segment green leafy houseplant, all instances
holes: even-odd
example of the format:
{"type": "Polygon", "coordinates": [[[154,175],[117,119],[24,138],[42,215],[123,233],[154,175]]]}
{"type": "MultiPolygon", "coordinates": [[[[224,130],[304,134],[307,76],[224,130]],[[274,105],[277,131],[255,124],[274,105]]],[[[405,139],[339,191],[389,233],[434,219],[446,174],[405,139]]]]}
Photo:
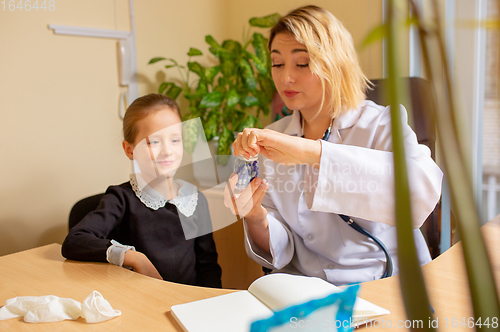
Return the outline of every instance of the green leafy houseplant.
{"type": "MultiPolygon", "coordinates": [[[[191,58],[204,55],[199,49],[191,48],[187,54],[189,58],[186,66],[181,65],[173,58],[157,57],[150,60],[149,65],[164,60],[169,62],[164,68],[176,68],[180,71],[183,84],[179,85],[172,81],[164,82],[159,86],[158,93],[167,95],[175,100],[181,95],[189,102],[188,112],[183,115],[183,120],[187,120],[200,117],[207,141],[219,137],[217,155],[230,155],[235,133],[249,127],[262,127],[259,118],[261,114],[268,116],[270,112],[270,106],[275,90],[270,70],[271,66],[270,56],[267,46],[267,39],[260,33],[256,32],[250,37],[250,28],[243,44],[232,39],[225,40],[220,44],[210,35],[205,36],[205,40],[210,46],[209,51],[218,60],[216,65],[206,67],[191,58]],[[248,51],[251,44],[254,51],[248,51]]],[[[279,13],[249,20],[250,26],[266,28],[273,26],[280,17],[279,13]]],[[[196,127],[184,129],[190,131],[184,143],[186,150],[192,152],[198,135],[196,127]]]]}

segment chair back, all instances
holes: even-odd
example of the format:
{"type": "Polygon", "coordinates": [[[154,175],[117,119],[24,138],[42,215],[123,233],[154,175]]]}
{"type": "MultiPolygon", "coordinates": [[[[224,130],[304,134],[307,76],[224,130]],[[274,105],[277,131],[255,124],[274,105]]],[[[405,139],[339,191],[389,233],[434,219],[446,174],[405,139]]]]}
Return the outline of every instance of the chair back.
{"type": "MultiPolygon", "coordinates": [[[[431,84],[425,79],[417,77],[407,77],[402,79],[402,86],[408,86],[408,102],[403,105],[407,108],[410,117],[409,122],[416,134],[418,142],[425,145],[430,149],[432,158],[435,159],[436,128],[435,115],[435,91],[431,84]]],[[[434,210],[429,216],[424,224],[424,232],[432,258],[437,257],[440,253],[440,236],[439,203],[434,210]]],[[[371,100],[380,105],[389,105],[387,93],[388,79],[376,79],[371,81],[374,85],[373,89],[367,92],[367,99],[371,100]]]]}
{"type": "Polygon", "coordinates": [[[105,193],[101,193],[88,197],[84,198],[77,202],[72,208],[70,212],[68,224],[68,228],[70,229],[80,222],[88,213],[95,210],[98,206],[101,200],[105,193]]]}
{"type": "MultiPolygon", "coordinates": [[[[413,115],[410,121],[412,128],[415,132],[419,143],[428,146],[431,151],[432,158],[435,159],[436,126],[435,121],[435,96],[434,89],[428,81],[419,77],[402,78],[404,87],[405,84],[408,88],[408,94],[409,98],[408,105],[404,105],[407,109],[409,114],[413,115]]],[[[373,89],[367,92],[367,99],[371,100],[380,105],[389,105],[387,94],[388,83],[387,79],[376,79],[371,81],[374,85],[373,89]]]]}

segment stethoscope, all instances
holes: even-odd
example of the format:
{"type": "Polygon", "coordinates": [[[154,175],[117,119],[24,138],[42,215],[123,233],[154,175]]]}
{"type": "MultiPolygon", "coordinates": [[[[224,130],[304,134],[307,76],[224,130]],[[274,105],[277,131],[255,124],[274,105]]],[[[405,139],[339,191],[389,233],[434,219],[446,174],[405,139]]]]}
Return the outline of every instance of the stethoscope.
{"type": "MultiPolygon", "coordinates": [[[[392,259],[385,245],[377,237],[373,235],[361,226],[355,222],[348,216],[342,214],[338,214],[338,216],[352,228],[358,232],[366,236],[374,241],[381,249],[384,253],[386,257],[386,267],[384,273],[381,278],[384,278],[392,276],[393,270],[393,264],[392,259]]],[[[324,134],[321,140],[327,141],[330,137],[331,133],[331,129],[333,122],[333,118],[330,123],[330,126],[326,129],[324,134]]],[[[302,136],[304,139],[304,120],[301,115],[302,121],[302,136]]]]}

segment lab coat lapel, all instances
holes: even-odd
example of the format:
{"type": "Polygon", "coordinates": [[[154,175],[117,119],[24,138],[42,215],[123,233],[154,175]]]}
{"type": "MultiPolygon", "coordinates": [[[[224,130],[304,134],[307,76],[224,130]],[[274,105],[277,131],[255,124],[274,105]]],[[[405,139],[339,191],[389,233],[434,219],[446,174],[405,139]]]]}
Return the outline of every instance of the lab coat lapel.
{"type": "MultiPolygon", "coordinates": [[[[332,132],[336,134],[331,135],[329,141],[337,143],[342,143],[342,130],[350,128],[354,126],[360,117],[362,112],[361,110],[365,107],[367,101],[364,101],[360,108],[348,111],[337,116],[334,120],[332,127],[332,132]]],[[[300,136],[302,130],[301,118],[300,111],[294,111],[291,116],[291,120],[282,132],[285,134],[293,136],[300,136]]]]}
{"type": "Polygon", "coordinates": [[[362,113],[361,109],[362,110],[365,106],[366,101],[364,101],[361,106],[361,107],[357,109],[353,109],[339,115],[335,118],[332,127],[332,134],[330,137],[329,142],[338,143],[343,143],[344,137],[343,133],[344,129],[350,129],[356,124],[362,113]]]}

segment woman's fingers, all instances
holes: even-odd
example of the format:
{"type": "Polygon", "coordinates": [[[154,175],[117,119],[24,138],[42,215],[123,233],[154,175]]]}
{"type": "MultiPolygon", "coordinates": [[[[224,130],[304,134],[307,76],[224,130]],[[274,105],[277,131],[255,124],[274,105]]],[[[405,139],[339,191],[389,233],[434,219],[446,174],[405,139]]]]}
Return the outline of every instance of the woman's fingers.
{"type": "Polygon", "coordinates": [[[238,199],[240,201],[245,203],[251,200],[254,193],[258,188],[262,180],[262,179],[258,177],[254,179],[253,179],[247,187],[239,194],[238,199]]]}
{"type": "Polygon", "coordinates": [[[256,187],[251,198],[247,203],[241,210],[246,211],[245,216],[252,212],[255,209],[260,207],[263,199],[268,188],[268,183],[264,180],[262,180],[256,187]]]}
{"type": "Polygon", "coordinates": [[[233,143],[233,151],[235,155],[239,155],[245,152],[242,147],[242,145],[243,134],[241,131],[237,136],[234,142],[233,143]]]}
{"type": "Polygon", "coordinates": [[[252,181],[248,187],[244,189],[241,193],[235,194],[234,189],[238,177],[234,172],[229,179],[225,189],[224,198],[224,205],[231,210],[234,215],[238,215],[243,217],[249,213],[257,204],[253,203],[258,201],[259,206],[264,194],[267,189],[267,184],[263,193],[257,191],[262,190],[261,185],[263,182],[261,178],[256,178],[252,181]]]}
{"type": "Polygon", "coordinates": [[[246,158],[249,158],[250,156],[254,156],[259,153],[261,147],[257,144],[258,140],[258,132],[262,130],[252,128],[246,128],[242,132],[238,133],[237,137],[233,144],[233,150],[235,155],[241,155],[246,158]]]}
{"type": "Polygon", "coordinates": [[[257,178],[252,181],[250,186],[246,188],[244,192],[240,195],[245,195],[244,197],[240,196],[236,204],[239,210],[240,216],[245,217],[249,214],[253,213],[257,209],[261,207],[261,203],[268,186],[267,183],[259,178],[257,178]]]}
{"type": "Polygon", "coordinates": [[[235,199],[234,188],[237,182],[238,178],[237,174],[233,172],[229,178],[224,191],[224,205],[228,208],[230,208],[233,213],[234,214],[235,214],[234,209],[234,201],[235,199]]]}
{"type": "Polygon", "coordinates": [[[254,205],[257,206],[261,205],[262,201],[269,186],[269,185],[266,180],[263,180],[256,191],[254,197],[254,205]]]}
{"type": "Polygon", "coordinates": [[[258,144],[259,139],[258,135],[262,132],[260,130],[256,129],[252,129],[248,131],[247,141],[246,139],[247,147],[246,151],[247,150],[253,156],[254,156],[259,153],[260,147],[258,144]]]}
{"type": "Polygon", "coordinates": [[[230,177],[225,188],[224,193],[224,205],[231,210],[234,215],[244,216],[240,210],[245,205],[240,197],[240,193],[235,193],[235,186],[237,182],[238,178],[237,174],[233,172],[230,177]]]}

